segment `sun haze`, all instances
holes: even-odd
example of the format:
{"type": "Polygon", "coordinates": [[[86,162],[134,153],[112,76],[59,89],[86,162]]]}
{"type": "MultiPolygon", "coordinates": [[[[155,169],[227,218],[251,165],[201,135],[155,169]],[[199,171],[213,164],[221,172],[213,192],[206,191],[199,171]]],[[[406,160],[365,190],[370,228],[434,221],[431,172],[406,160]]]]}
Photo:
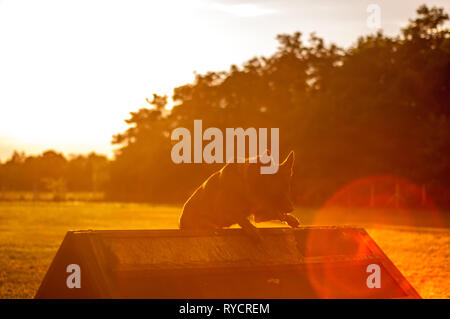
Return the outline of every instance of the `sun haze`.
{"type": "MultiPolygon", "coordinates": [[[[276,49],[275,35],[298,30],[306,34],[314,31],[326,40],[348,47],[359,35],[375,32],[366,26],[368,1],[353,0],[339,3],[329,0],[311,1],[188,1],[174,0],[153,2],[147,1],[115,1],[3,0],[0,5],[0,160],[5,160],[15,149],[34,154],[50,148],[67,153],[94,151],[111,155],[111,136],[124,130],[126,126],[123,120],[128,118],[129,112],[149,105],[144,100],[155,92],[170,95],[173,88],[193,80],[193,72],[228,69],[231,64],[239,64],[256,55],[269,55],[276,49]]],[[[381,8],[382,28],[389,34],[396,34],[423,0],[377,1],[381,8]]],[[[437,5],[449,9],[449,1],[427,1],[427,5],[437,5]]]]}

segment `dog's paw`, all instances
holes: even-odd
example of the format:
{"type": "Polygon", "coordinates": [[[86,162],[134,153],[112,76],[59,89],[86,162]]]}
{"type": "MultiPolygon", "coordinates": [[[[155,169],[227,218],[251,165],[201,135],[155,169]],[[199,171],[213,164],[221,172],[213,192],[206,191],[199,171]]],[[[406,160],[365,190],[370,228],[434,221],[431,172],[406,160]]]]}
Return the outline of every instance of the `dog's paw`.
{"type": "Polygon", "coordinates": [[[284,221],[286,221],[288,225],[292,227],[292,228],[296,228],[300,226],[300,223],[298,219],[292,215],[288,214],[286,214],[284,218],[284,221]]]}

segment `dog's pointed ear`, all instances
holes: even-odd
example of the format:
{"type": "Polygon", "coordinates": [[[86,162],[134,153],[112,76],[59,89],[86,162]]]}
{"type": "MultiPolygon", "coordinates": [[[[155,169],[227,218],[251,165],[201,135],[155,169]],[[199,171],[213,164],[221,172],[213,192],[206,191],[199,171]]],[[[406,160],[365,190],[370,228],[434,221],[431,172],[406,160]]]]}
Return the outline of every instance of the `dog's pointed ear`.
{"type": "Polygon", "coordinates": [[[292,150],[280,166],[281,167],[282,167],[286,170],[290,172],[291,176],[293,173],[293,166],[295,158],[295,154],[293,150],[292,150]]]}

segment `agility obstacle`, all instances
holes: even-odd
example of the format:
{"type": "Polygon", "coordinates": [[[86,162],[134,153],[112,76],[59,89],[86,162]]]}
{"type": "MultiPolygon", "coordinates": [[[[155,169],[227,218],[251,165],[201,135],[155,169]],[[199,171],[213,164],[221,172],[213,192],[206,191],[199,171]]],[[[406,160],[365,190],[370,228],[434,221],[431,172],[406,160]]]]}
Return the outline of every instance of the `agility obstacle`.
{"type": "Polygon", "coordinates": [[[37,293],[35,298],[178,298],[182,299],[201,298],[395,298],[421,298],[416,291],[365,231],[360,227],[304,227],[296,229],[280,228],[260,228],[261,241],[255,241],[240,229],[228,229],[215,232],[205,232],[174,230],[71,231],[67,233],[37,293]]]}

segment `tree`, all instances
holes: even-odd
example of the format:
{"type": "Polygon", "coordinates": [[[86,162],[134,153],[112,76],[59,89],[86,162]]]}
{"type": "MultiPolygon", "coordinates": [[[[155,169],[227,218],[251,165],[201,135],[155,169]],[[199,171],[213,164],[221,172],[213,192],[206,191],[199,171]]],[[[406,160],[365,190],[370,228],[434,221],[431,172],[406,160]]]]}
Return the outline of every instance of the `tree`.
{"type": "Polygon", "coordinates": [[[281,134],[281,151],[287,153],[291,148],[296,150],[297,160],[294,190],[304,204],[316,204],[322,202],[344,185],[358,178],[380,174],[389,174],[445,188],[450,186],[450,134],[449,119],[450,33],[445,24],[450,17],[440,8],[421,6],[417,11],[417,17],[411,20],[398,36],[388,37],[381,32],[360,38],[348,50],[328,43],[313,33],[305,44],[300,32],[278,35],[279,47],[270,57],[254,57],[240,66],[232,65],[228,71],[197,74],[194,81],[174,89],[173,99],[176,104],[171,111],[164,109],[168,98],[155,94],[150,102],[151,107],[132,113],[127,122],[130,126],[127,131],[114,137],[113,143],[119,147],[111,167],[110,197],[115,199],[182,202],[218,165],[174,165],[170,158],[170,132],[177,127],[192,128],[194,119],[202,119],[205,127],[279,127],[281,134]]]}

